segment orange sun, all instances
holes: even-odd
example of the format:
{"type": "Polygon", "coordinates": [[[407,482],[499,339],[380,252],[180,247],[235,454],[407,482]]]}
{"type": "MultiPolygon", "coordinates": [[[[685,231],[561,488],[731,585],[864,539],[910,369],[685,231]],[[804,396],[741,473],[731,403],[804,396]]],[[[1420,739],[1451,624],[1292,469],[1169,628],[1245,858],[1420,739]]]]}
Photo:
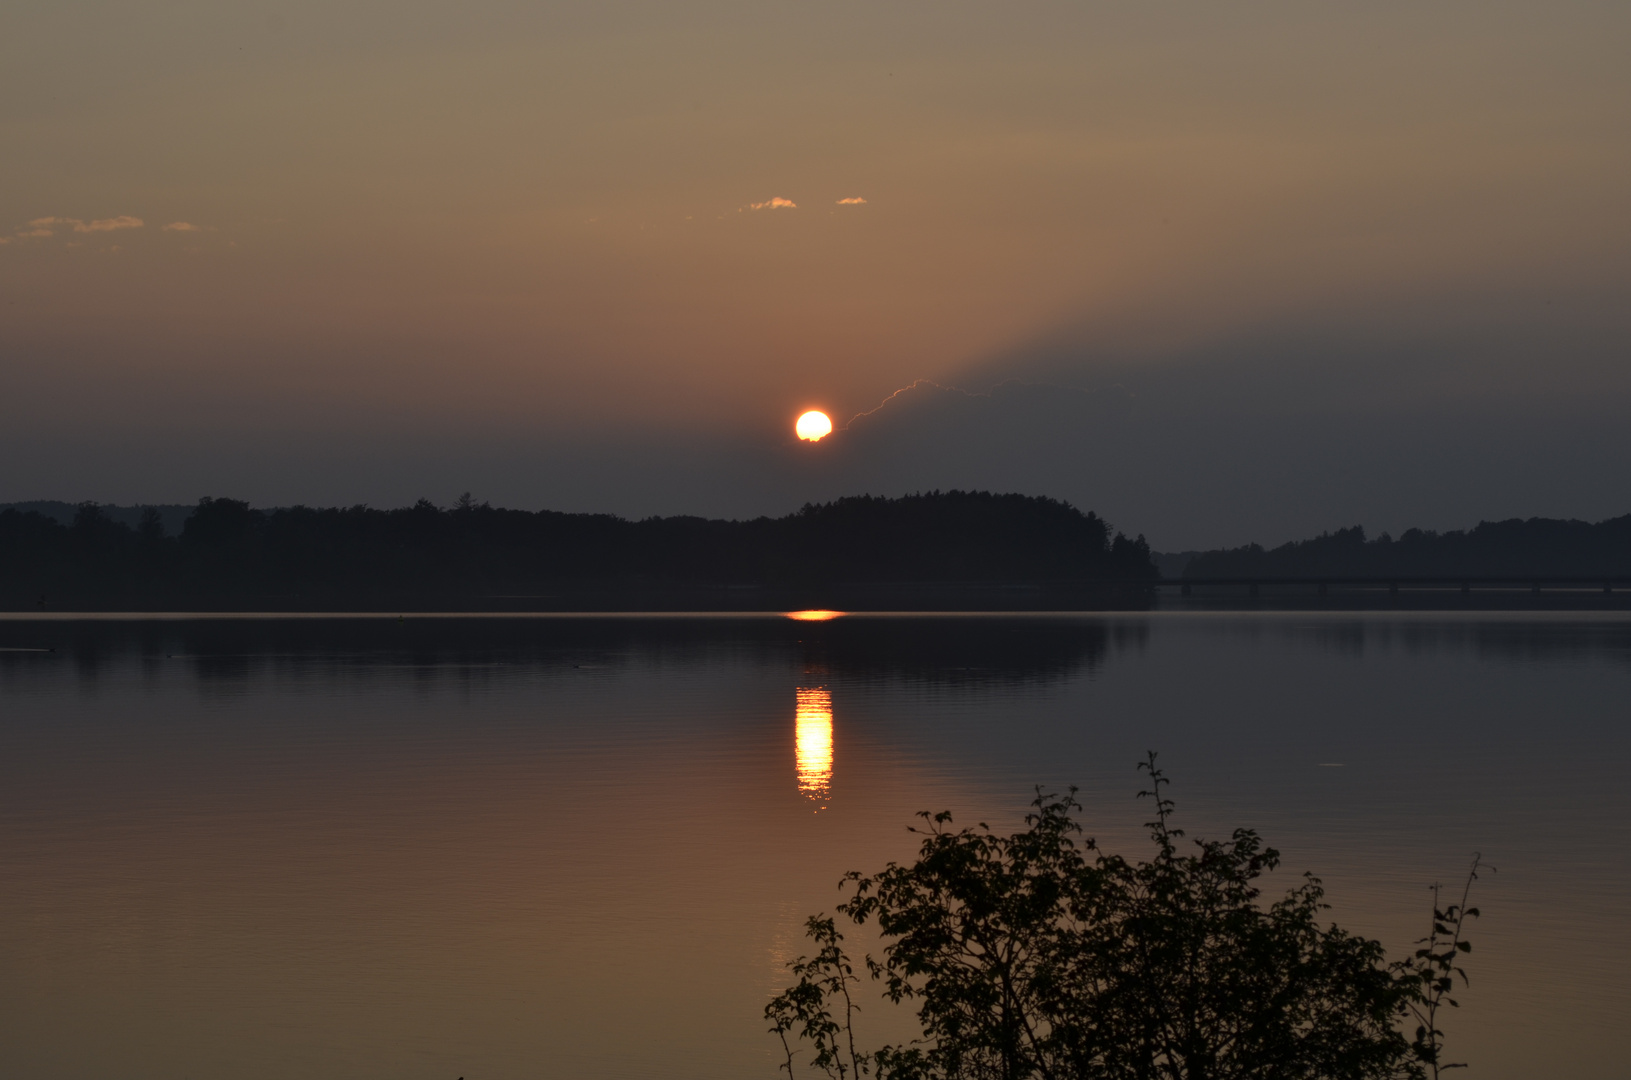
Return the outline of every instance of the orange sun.
{"type": "Polygon", "coordinates": [[[814,442],[819,440],[831,433],[832,429],[832,424],[828,416],[822,412],[813,410],[804,413],[796,420],[795,429],[798,439],[814,442]]]}

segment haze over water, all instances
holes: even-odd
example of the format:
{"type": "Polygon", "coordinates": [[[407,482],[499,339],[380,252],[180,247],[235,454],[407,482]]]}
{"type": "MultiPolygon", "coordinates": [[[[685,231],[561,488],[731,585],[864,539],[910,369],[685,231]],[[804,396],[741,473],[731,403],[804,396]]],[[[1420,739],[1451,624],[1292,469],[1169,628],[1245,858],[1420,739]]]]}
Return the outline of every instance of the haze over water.
{"type": "MultiPolygon", "coordinates": [[[[1136,759],[1158,749],[1191,836],[1256,826],[1286,857],[1271,886],[1289,887],[1305,869],[1325,878],[1336,919],[1401,951],[1424,929],[1430,881],[1457,881],[1475,849],[1500,870],[1479,883],[1465,1006],[1446,1026],[1469,1078],[1618,1077],[1631,1051],[1623,1020],[1631,938],[1622,915],[1631,880],[1626,704],[1631,687],[1631,617],[1623,613],[1312,613],[998,617],[638,618],[3,620],[0,630],[0,1038],[9,1073],[38,1079],[90,1077],[774,1077],[776,1058],[759,1013],[801,948],[801,919],[836,903],[839,875],[911,855],[914,811],[952,808],[959,821],[1014,828],[1034,786],[1081,785],[1088,830],[1111,850],[1142,855],[1136,759]]],[[[896,1031],[877,1004],[864,1021],[879,1039],[896,1031]]]]}

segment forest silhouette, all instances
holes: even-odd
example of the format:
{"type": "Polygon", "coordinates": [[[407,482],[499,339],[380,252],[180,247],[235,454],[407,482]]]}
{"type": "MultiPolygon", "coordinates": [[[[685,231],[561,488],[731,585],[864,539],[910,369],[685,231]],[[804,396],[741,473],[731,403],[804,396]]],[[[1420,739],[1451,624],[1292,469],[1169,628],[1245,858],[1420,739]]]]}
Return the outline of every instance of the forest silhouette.
{"type": "Polygon", "coordinates": [[[1536,518],[1481,522],[1473,529],[1442,532],[1409,529],[1396,539],[1385,533],[1370,541],[1359,525],[1269,549],[1256,544],[1197,553],[1182,569],[1184,578],[1305,578],[1330,577],[1378,579],[1420,577],[1620,577],[1631,575],[1631,518],[1630,514],[1592,524],[1583,521],[1536,518]]]}
{"type": "Polygon", "coordinates": [[[8,610],[287,610],[756,609],[791,607],[1009,608],[1141,604],[1160,575],[1155,562],[1184,557],[1183,579],[1631,578],[1631,514],[1599,522],[1534,518],[1480,523],[1474,529],[1438,532],[1415,529],[1370,539],[1360,525],[1268,549],[1256,544],[1183,556],[1153,556],[1143,536],[1128,538],[1099,516],[1051,498],[986,492],[938,491],[891,498],[866,495],[807,505],[787,517],[726,520],[681,516],[631,520],[611,515],[501,509],[464,497],[450,509],[421,500],[409,508],[258,508],[231,498],[204,498],[183,517],[178,507],[110,507],[33,502],[0,509],[0,606],[8,610]]]}
{"type": "Polygon", "coordinates": [[[892,588],[965,595],[979,585],[1072,583],[1085,587],[1144,586],[1157,578],[1147,542],[1117,534],[1103,518],[1049,498],[949,490],[891,498],[862,496],[809,505],[786,517],[733,521],[674,516],[633,521],[609,515],[499,509],[464,496],[452,509],[421,500],[410,508],[259,509],[230,498],[203,498],[172,537],[155,509],[145,512],[134,528],[85,503],[67,525],[36,511],[0,510],[0,602],[10,609],[244,609],[287,610],[425,607],[479,610],[537,607],[762,606],[768,600],[812,605],[892,588]]]}

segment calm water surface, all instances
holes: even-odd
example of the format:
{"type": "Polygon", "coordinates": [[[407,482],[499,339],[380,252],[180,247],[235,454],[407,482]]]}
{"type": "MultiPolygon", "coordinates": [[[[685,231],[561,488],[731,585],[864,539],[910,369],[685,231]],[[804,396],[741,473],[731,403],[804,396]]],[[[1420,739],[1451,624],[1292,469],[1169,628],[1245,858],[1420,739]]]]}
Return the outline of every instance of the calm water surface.
{"type": "MultiPolygon", "coordinates": [[[[1191,834],[1254,826],[1284,852],[1283,885],[1308,869],[1326,879],[1337,919],[1402,951],[1424,928],[1428,883],[1456,879],[1476,849],[1500,870],[1480,883],[1471,987],[1448,1027],[1469,1078],[1623,1077],[1630,1057],[1631,887],[1631,620],[1623,615],[1156,614],[1140,616],[852,617],[812,624],[779,618],[0,620],[0,1051],[6,1074],[33,1078],[578,1077],[774,1078],[775,1060],[760,1014],[800,947],[801,918],[834,905],[838,876],[912,853],[905,827],[920,808],[1013,826],[1036,785],[1080,785],[1090,831],[1112,850],[1141,851],[1135,760],[1157,748],[1191,834]]],[[[898,1030],[881,1004],[864,1018],[879,1039],[898,1030]]]]}

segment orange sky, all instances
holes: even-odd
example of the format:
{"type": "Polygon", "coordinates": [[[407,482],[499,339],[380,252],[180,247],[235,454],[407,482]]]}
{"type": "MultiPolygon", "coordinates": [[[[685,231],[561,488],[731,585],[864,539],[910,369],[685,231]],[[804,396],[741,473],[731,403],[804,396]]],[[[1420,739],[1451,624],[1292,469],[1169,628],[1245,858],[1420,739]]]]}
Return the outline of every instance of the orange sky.
{"type": "MultiPolygon", "coordinates": [[[[1043,367],[1073,386],[1114,379],[1123,364],[1181,364],[1241,335],[1377,333],[1410,347],[1431,340],[1455,355],[1458,375],[1433,393],[1557,391],[1592,396],[1623,388],[1631,166],[1631,11],[1605,4],[1168,4],[1158,10],[1089,3],[736,4],[286,3],[224,8],[200,2],[111,3],[8,4],[0,35],[0,421],[42,455],[83,429],[196,431],[202,448],[222,430],[279,438],[409,430],[574,434],[779,435],[802,406],[824,406],[841,422],[922,376],[968,385],[1043,367]],[[1474,339],[1491,312],[1518,330],[1593,329],[1586,347],[1490,353],[1474,339]]],[[[176,497],[178,492],[120,490],[100,498],[176,497]]],[[[25,483],[0,498],[51,495],[25,483]]]]}

